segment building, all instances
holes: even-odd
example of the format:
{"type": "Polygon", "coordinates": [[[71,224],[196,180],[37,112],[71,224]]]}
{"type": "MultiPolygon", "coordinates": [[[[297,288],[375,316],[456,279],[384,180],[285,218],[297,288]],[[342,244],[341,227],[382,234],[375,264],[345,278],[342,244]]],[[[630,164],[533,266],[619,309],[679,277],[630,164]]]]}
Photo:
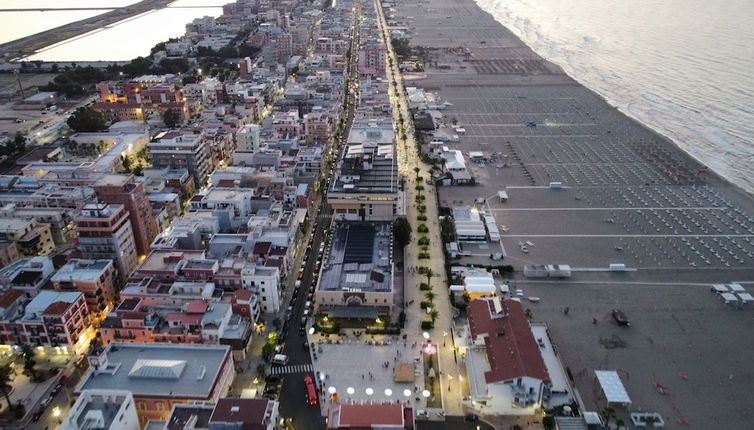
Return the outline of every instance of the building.
{"type": "Polygon", "coordinates": [[[469,327],[468,338],[467,365],[472,400],[486,405],[498,413],[519,415],[532,414],[549,398],[551,382],[539,345],[532,332],[520,301],[512,299],[502,301],[498,298],[473,300],[467,308],[469,327]]]}
{"type": "Polygon", "coordinates": [[[77,291],[84,294],[89,312],[93,319],[98,320],[103,318],[115,300],[115,291],[114,280],[117,274],[112,260],[87,260],[73,259],[61,268],[52,276],[51,281],[55,290],[60,292],[71,291],[77,291]]]}
{"type": "Polygon", "coordinates": [[[270,267],[259,265],[252,263],[248,263],[243,266],[241,273],[242,288],[253,292],[257,296],[259,306],[262,312],[269,313],[275,313],[279,311],[281,304],[280,271],[277,267],[270,267]]]}
{"type": "Polygon", "coordinates": [[[235,375],[233,359],[229,346],[134,343],[111,342],[106,348],[95,348],[88,358],[90,368],[74,390],[79,394],[91,389],[104,390],[120,389],[130,391],[133,396],[140,425],[144,426],[148,420],[165,420],[175,404],[202,402],[214,403],[226,395],[235,375]]]}
{"type": "Polygon", "coordinates": [[[61,208],[18,207],[13,204],[8,204],[0,209],[0,216],[11,218],[26,219],[32,219],[41,224],[49,224],[54,244],[58,246],[64,245],[70,242],[75,235],[75,231],[73,227],[72,216],[73,210],[61,208]]]}
{"type": "Polygon", "coordinates": [[[48,257],[26,257],[17,260],[0,270],[0,286],[3,289],[15,289],[24,292],[29,299],[36,296],[41,289],[45,286],[55,270],[52,259],[48,257]]]}
{"type": "Polygon", "coordinates": [[[80,214],[73,220],[76,226],[78,247],[83,258],[92,260],[109,259],[114,261],[119,273],[119,277],[115,284],[118,286],[123,284],[131,272],[136,267],[137,259],[137,252],[129,215],[124,206],[119,204],[89,203],[84,206],[80,214]]]}
{"type": "Polygon", "coordinates": [[[17,260],[20,256],[16,242],[0,241],[0,266],[4,267],[17,260]]]}
{"type": "Polygon", "coordinates": [[[452,209],[452,214],[455,226],[455,232],[458,241],[486,241],[487,237],[487,231],[480,215],[479,211],[476,207],[462,206],[454,206],[452,209]]]}
{"type": "Polygon", "coordinates": [[[19,292],[7,292],[0,300],[5,305],[6,313],[0,323],[0,338],[3,344],[12,345],[30,344],[36,346],[55,349],[59,352],[70,353],[83,353],[88,347],[90,342],[95,336],[94,330],[90,327],[86,302],[82,293],[74,292],[61,293],[52,291],[41,291],[37,296],[23,304],[19,301],[19,292]],[[14,308],[12,304],[21,305],[14,308]]]}
{"type": "Polygon", "coordinates": [[[211,165],[210,148],[206,145],[203,133],[199,132],[175,131],[161,132],[151,140],[147,146],[150,159],[154,168],[186,169],[194,179],[195,185],[199,187],[206,182],[213,166],[211,165]]]}
{"type": "Polygon", "coordinates": [[[322,264],[322,268],[315,294],[317,310],[333,317],[374,319],[381,315],[390,314],[393,307],[394,297],[392,247],[393,249],[392,224],[388,222],[378,223],[366,223],[340,222],[334,227],[331,245],[325,252],[322,264]]]}
{"type": "Polygon", "coordinates": [[[94,185],[94,190],[100,202],[123,205],[129,215],[129,221],[131,225],[138,255],[147,255],[152,241],[158,233],[156,221],[152,215],[150,203],[142,183],[136,183],[134,175],[116,174],[109,174],[99,179],[94,185]]]}
{"type": "Polygon", "coordinates": [[[327,201],[333,208],[335,218],[343,220],[375,220],[388,221],[403,213],[403,194],[400,190],[395,147],[395,136],[392,125],[389,121],[380,121],[368,120],[354,122],[346,144],[336,167],[334,177],[327,193],[327,201]]]}
{"type": "Polygon", "coordinates": [[[401,404],[362,404],[353,403],[349,404],[334,404],[330,406],[327,415],[327,430],[360,430],[383,429],[399,429],[412,430],[415,428],[414,411],[412,407],[401,404]]]}
{"type": "Polygon", "coordinates": [[[224,398],[219,400],[215,406],[208,423],[209,430],[273,430],[277,428],[277,424],[279,420],[279,406],[277,401],[261,398],[224,398]]]}
{"type": "Polygon", "coordinates": [[[59,430],[80,430],[84,429],[111,430],[140,430],[141,428],[136,411],[136,406],[132,393],[124,390],[85,390],[81,392],[60,426],[59,430]]]}
{"type": "Polygon", "coordinates": [[[17,218],[0,218],[0,241],[7,242],[14,242],[19,253],[24,256],[32,256],[47,255],[53,252],[55,248],[55,244],[52,237],[52,232],[49,224],[42,224],[33,219],[17,218]]]}

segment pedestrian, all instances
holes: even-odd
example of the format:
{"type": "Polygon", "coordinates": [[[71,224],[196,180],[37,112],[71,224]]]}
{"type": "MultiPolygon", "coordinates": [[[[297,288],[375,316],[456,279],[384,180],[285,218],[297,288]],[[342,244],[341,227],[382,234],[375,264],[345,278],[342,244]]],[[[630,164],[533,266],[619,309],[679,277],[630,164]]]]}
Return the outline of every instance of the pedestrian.
{"type": "Polygon", "coordinates": [[[362,380],[366,379],[365,378],[364,374],[360,375],[362,376],[362,380]]]}

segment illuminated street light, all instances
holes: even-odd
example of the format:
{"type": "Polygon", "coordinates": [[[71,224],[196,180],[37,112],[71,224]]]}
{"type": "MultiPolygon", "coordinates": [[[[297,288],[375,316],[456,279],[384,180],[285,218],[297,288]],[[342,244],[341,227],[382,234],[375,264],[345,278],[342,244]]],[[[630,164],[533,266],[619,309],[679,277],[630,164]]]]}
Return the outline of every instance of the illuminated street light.
{"type": "Polygon", "coordinates": [[[384,391],[384,394],[389,397],[390,395],[391,397],[393,393],[391,389],[390,388],[386,388],[384,391]]]}
{"type": "Polygon", "coordinates": [[[352,387],[348,387],[346,391],[349,395],[353,395],[355,393],[355,389],[352,387]]]}
{"type": "Polygon", "coordinates": [[[372,396],[374,394],[374,390],[370,387],[365,390],[365,391],[368,396],[372,396]]]}
{"type": "Polygon", "coordinates": [[[406,397],[410,397],[411,395],[411,390],[409,389],[405,389],[403,392],[404,396],[406,397]]]}
{"type": "Polygon", "coordinates": [[[429,333],[425,331],[425,332],[422,333],[422,335],[425,339],[429,339],[430,337],[429,333]]]}
{"type": "Polygon", "coordinates": [[[328,393],[333,394],[335,394],[337,390],[336,389],[334,386],[330,386],[328,389],[328,393]]]}
{"type": "Polygon", "coordinates": [[[430,395],[430,391],[425,389],[425,390],[422,391],[422,395],[424,398],[428,398],[430,395]]]}

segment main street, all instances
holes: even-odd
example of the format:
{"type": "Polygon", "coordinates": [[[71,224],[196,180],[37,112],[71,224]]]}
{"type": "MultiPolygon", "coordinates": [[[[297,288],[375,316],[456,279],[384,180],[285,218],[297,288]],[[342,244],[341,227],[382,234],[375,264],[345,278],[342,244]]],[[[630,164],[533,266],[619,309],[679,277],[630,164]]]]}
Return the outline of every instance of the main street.
{"type": "MultiPolygon", "coordinates": [[[[304,250],[307,258],[303,265],[303,278],[290,316],[285,323],[288,327],[283,353],[288,356],[289,362],[287,366],[308,365],[312,364],[306,333],[302,333],[299,328],[308,294],[314,290],[317,282],[315,269],[318,250],[330,225],[333,209],[326,203],[326,193],[331,177],[331,168],[334,164],[353,123],[355,109],[358,104],[358,86],[357,52],[359,45],[359,32],[361,16],[361,6],[357,1],[354,4],[348,63],[344,85],[344,110],[341,117],[345,119],[343,126],[331,141],[325,154],[329,162],[323,163],[323,168],[318,183],[324,185],[317,190],[319,198],[312,210],[316,215],[302,239],[312,237],[311,246],[308,251],[304,250]]],[[[316,375],[309,373],[294,373],[284,375],[279,399],[281,416],[292,421],[293,429],[324,429],[324,419],[321,415],[319,405],[313,406],[307,404],[304,377],[308,374],[314,379],[316,375]]],[[[295,266],[291,273],[296,274],[295,266]]]]}

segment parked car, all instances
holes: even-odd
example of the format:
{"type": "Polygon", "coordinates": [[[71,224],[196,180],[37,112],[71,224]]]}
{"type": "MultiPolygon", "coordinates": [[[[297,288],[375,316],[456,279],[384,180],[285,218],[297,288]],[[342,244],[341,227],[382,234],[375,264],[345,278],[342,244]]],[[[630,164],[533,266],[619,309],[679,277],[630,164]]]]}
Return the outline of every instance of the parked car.
{"type": "Polygon", "coordinates": [[[464,419],[468,422],[475,422],[479,421],[479,416],[473,413],[466,413],[464,419]]]}

